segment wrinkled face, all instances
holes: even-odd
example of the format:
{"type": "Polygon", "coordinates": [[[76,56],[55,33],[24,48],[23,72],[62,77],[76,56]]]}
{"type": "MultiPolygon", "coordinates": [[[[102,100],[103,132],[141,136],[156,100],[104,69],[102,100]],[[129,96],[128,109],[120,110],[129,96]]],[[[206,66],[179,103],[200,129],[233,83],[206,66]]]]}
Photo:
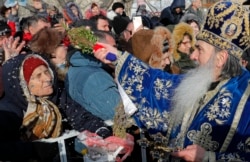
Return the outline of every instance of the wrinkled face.
{"type": "Polygon", "coordinates": [[[91,9],[92,13],[93,16],[98,15],[100,14],[100,10],[98,6],[96,6],[91,9]]]}
{"type": "Polygon", "coordinates": [[[97,29],[103,31],[110,31],[109,24],[107,20],[102,19],[98,19],[97,22],[97,29]]]}
{"type": "Polygon", "coordinates": [[[67,51],[67,47],[62,44],[58,46],[52,54],[52,58],[51,60],[54,65],[57,65],[65,63],[66,59],[67,51]]]}
{"type": "Polygon", "coordinates": [[[187,35],[186,34],[183,38],[182,43],[181,41],[178,47],[178,50],[181,52],[188,54],[190,54],[190,51],[192,46],[191,45],[191,41],[189,36],[187,35]]]}
{"type": "Polygon", "coordinates": [[[30,80],[28,84],[28,88],[31,94],[41,97],[48,96],[53,93],[52,80],[52,76],[47,67],[43,65],[40,65],[34,70],[31,76],[30,80]]]}
{"type": "Polygon", "coordinates": [[[210,45],[210,44],[205,42],[205,41],[198,40],[195,45],[196,47],[190,56],[191,59],[198,62],[200,66],[201,65],[205,65],[208,61],[212,55],[213,53],[214,55],[215,51],[214,46],[210,45]]]}
{"type": "Polygon", "coordinates": [[[78,11],[76,6],[71,6],[70,8],[72,12],[75,16],[78,16],[78,11]]]}

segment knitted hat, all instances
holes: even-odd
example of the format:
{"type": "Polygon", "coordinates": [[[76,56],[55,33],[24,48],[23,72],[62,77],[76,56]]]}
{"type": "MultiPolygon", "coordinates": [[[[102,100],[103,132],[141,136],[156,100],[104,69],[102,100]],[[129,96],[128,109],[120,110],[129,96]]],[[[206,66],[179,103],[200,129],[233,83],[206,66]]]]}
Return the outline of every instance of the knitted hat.
{"type": "Polygon", "coordinates": [[[222,1],[216,3],[209,8],[205,22],[202,29],[197,36],[197,40],[202,40],[206,42],[223,50],[224,49],[229,51],[234,56],[240,59],[242,53],[248,46],[250,42],[249,24],[249,20],[248,13],[244,7],[240,4],[235,2],[226,1],[222,1]]]}
{"type": "Polygon", "coordinates": [[[125,8],[123,4],[120,2],[115,2],[114,4],[113,2],[112,9],[114,12],[117,8],[121,8],[124,9],[125,8]]]}
{"type": "Polygon", "coordinates": [[[116,18],[115,16],[112,22],[112,26],[114,30],[117,35],[121,34],[127,27],[127,25],[131,22],[129,18],[127,17],[120,16],[116,16],[116,18]]]}
{"type": "Polygon", "coordinates": [[[31,76],[33,72],[37,67],[41,65],[46,65],[44,66],[48,67],[47,63],[45,62],[41,59],[37,57],[32,57],[32,56],[28,58],[24,61],[23,66],[23,70],[24,78],[27,84],[29,83],[30,79],[31,76]]]}
{"type": "Polygon", "coordinates": [[[11,34],[11,30],[8,24],[7,23],[7,22],[0,20],[0,36],[4,36],[10,34],[11,34]]]}

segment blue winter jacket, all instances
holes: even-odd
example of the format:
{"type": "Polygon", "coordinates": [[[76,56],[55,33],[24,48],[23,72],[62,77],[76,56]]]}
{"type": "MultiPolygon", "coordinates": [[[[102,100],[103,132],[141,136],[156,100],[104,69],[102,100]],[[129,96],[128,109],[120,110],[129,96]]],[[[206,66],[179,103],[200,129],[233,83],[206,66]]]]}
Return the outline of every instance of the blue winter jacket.
{"type": "Polygon", "coordinates": [[[91,55],[87,54],[83,54],[77,50],[70,58],[70,62],[71,66],[70,67],[65,81],[67,89],[72,99],[80,104],[93,114],[105,120],[112,120],[114,116],[115,109],[118,105],[121,99],[116,83],[112,76],[106,71],[103,68],[103,64],[91,55]]]}

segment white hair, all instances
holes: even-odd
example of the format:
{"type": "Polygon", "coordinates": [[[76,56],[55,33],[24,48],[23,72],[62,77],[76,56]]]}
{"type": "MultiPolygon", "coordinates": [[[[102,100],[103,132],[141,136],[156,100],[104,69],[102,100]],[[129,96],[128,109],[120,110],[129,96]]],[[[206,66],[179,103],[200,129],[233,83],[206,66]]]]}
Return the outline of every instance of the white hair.
{"type": "Polygon", "coordinates": [[[214,79],[213,75],[214,73],[214,57],[212,56],[207,64],[203,66],[200,66],[195,69],[188,71],[185,77],[181,82],[179,86],[176,88],[173,99],[172,104],[172,114],[175,121],[174,123],[178,125],[182,121],[183,117],[186,112],[192,111],[195,105],[204,95],[208,90],[210,86],[214,79]]]}

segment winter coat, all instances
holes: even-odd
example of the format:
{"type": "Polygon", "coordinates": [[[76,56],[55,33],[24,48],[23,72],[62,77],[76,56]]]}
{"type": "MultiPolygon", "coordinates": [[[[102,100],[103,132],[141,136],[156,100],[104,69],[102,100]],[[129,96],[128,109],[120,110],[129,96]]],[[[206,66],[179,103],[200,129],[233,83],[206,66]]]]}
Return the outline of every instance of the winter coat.
{"type": "Polygon", "coordinates": [[[89,111],[95,115],[105,120],[112,120],[114,116],[115,110],[121,100],[117,87],[116,83],[111,75],[101,67],[104,65],[92,56],[87,54],[83,54],[78,51],[71,56],[70,61],[71,65],[67,74],[65,82],[67,83],[67,89],[72,99],[76,101],[84,107],[89,111]]]}
{"type": "Polygon", "coordinates": [[[63,10],[64,17],[66,18],[68,24],[73,24],[82,19],[83,19],[82,11],[81,10],[78,5],[73,2],[68,2],[65,6],[63,10]],[[78,16],[74,15],[70,7],[71,7],[74,6],[77,8],[78,12],[78,16]]]}
{"type": "MultiPolygon", "coordinates": [[[[51,152],[51,149],[46,150],[44,147],[37,147],[37,142],[26,142],[21,139],[23,132],[21,128],[24,116],[28,106],[28,100],[25,96],[23,86],[24,83],[20,80],[21,75],[20,72],[21,65],[27,54],[21,54],[7,61],[3,66],[3,80],[5,92],[4,98],[0,100],[0,160],[28,161],[28,159],[34,158],[36,159],[40,157],[49,156],[47,152],[51,152]],[[40,155],[41,152],[45,154],[40,155]]],[[[51,101],[56,105],[57,105],[63,116],[67,119],[67,123],[70,129],[75,129],[81,131],[87,129],[92,132],[94,132],[99,128],[107,125],[100,119],[94,116],[78,104],[72,100],[67,94],[64,88],[64,84],[58,83],[56,77],[54,79],[54,93],[47,99],[51,101]]],[[[103,129],[97,133],[103,137],[110,135],[110,131],[103,129]]],[[[49,64],[49,68],[53,72],[54,76],[56,76],[52,65],[49,64]]],[[[52,159],[46,159],[43,161],[47,161],[52,159]]],[[[45,148],[50,148],[53,146],[49,146],[45,148]]],[[[57,149],[57,143],[56,146],[57,149]]]]}
{"type": "Polygon", "coordinates": [[[183,16],[183,12],[181,10],[181,13],[177,14],[175,10],[177,8],[181,8],[183,11],[185,8],[185,0],[174,0],[172,4],[168,7],[164,8],[161,12],[160,18],[160,22],[166,26],[169,25],[173,25],[178,24],[182,16],[183,16]]]}

